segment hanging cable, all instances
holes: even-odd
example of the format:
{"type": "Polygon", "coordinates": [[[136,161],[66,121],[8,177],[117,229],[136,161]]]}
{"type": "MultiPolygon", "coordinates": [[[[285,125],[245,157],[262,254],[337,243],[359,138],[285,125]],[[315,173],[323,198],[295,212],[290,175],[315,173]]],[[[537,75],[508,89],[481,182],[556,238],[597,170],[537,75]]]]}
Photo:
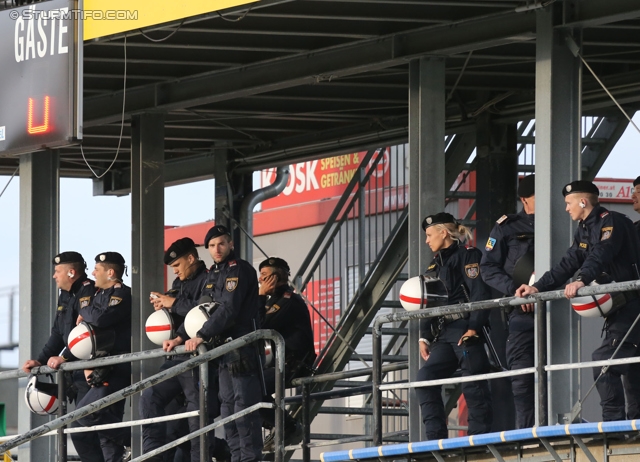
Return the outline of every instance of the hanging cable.
{"type": "Polygon", "coordinates": [[[3,197],[2,196],[8,187],[14,177],[19,170],[19,167],[17,167],[9,179],[7,183],[0,194],[0,197],[3,197]]]}
{"type": "Polygon", "coordinates": [[[569,49],[575,57],[579,58],[595,79],[627,119],[634,127],[640,134],[640,129],[628,114],[622,107],[608,89],[605,85],[599,78],[583,57],[580,51],[579,47],[571,36],[567,34],[565,38],[565,41],[569,49]]]}
{"type": "Polygon", "coordinates": [[[471,57],[473,53],[472,49],[468,54],[461,70],[456,80],[445,101],[445,105],[450,101],[467,67],[471,57]]]}
{"type": "Polygon", "coordinates": [[[123,88],[122,109],[120,133],[119,137],[118,144],[115,156],[113,160],[107,169],[99,176],[90,165],[87,160],[84,153],[82,144],[80,144],[80,148],[83,159],[85,163],[90,170],[97,179],[104,177],[111,169],[115,163],[118,157],[121,146],[123,135],[124,120],[125,114],[125,109],[127,77],[127,37],[125,34],[124,39],[124,77],[123,88]]]}
{"type": "Polygon", "coordinates": [[[220,18],[226,21],[231,22],[238,22],[245,18],[248,14],[251,11],[252,7],[249,7],[241,16],[235,19],[231,19],[227,18],[224,16],[218,11],[216,11],[216,12],[220,18]]]}
{"type": "Polygon", "coordinates": [[[155,39],[149,36],[141,29],[139,29],[139,31],[143,37],[144,37],[150,41],[156,43],[164,42],[170,38],[178,32],[184,23],[186,21],[183,19],[180,23],[176,29],[163,38],[159,39],[155,39]]]}

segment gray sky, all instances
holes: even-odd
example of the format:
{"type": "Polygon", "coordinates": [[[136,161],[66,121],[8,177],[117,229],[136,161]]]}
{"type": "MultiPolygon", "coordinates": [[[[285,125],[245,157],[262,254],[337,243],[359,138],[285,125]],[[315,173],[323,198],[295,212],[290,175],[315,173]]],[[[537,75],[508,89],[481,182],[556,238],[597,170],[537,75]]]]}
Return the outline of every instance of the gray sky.
{"type": "MultiPolygon", "coordinates": [[[[131,224],[130,197],[92,196],[92,180],[62,179],[60,189],[60,236],[61,250],[76,250],[83,254],[91,271],[95,255],[104,251],[119,251],[128,263],[131,258],[131,224]]],[[[201,222],[213,219],[214,201],[214,180],[208,180],[165,189],[165,224],[177,226],[201,222]]],[[[0,229],[0,240],[2,247],[0,254],[0,288],[18,285],[19,247],[19,178],[15,177],[0,199],[0,214],[2,218],[0,229]]],[[[630,125],[599,173],[598,177],[619,178],[634,178],[640,174],[640,157],[638,153],[640,134],[630,125]]],[[[0,335],[7,335],[7,301],[0,296],[0,335]]],[[[0,352],[0,365],[15,368],[17,359],[12,353],[0,352]]],[[[0,175],[0,191],[6,186],[9,177],[0,175]]],[[[640,127],[640,114],[633,118],[640,127]]],[[[125,277],[125,284],[130,282],[125,277]]]]}

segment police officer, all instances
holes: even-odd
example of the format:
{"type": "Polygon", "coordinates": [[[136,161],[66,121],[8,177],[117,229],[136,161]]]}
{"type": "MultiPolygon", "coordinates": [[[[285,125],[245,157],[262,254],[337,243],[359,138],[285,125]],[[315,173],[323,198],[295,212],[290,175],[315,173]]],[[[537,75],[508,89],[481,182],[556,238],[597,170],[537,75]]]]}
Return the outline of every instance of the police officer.
{"type": "MultiPolygon", "coordinates": [[[[523,207],[520,213],[505,215],[498,219],[488,238],[480,266],[484,282],[506,296],[512,296],[521,284],[528,283],[534,269],[534,222],[535,200],[535,175],[528,175],[521,180],[518,187],[518,195],[523,207]]],[[[534,321],[533,312],[526,312],[518,306],[509,313],[509,332],[506,348],[507,363],[511,371],[534,366],[534,321]]],[[[535,426],[534,391],[534,376],[530,374],[512,377],[512,388],[516,413],[516,428],[527,428],[535,426]]]]}
{"type": "MultiPolygon", "coordinates": [[[[259,294],[265,307],[265,319],[261,328],[275,330],[283,336],[285,343],[285,386],[290,387],[292,379],[311,375],[313,363],[316,357],[312,327],[308,307],[300,295],[295,293],[293,288],[288,282],[290,271],[289,265],[285,260],[275,257],[270,257],[259,264],[259,294]]],[[[286,412],[285,417],[285,439],[292,439],[301,429],[297,422],[286,412]]],[[[264,371],[266,389],[268,401],[275,390],[275,367],[270,367],[264,371]]],[[[275,425],[275,411],[271,409],[261,409],[264,428],[272,429],[275,425]]],[[[265,441],[265,448],[268,449],[274,439],[270,436],[265,441]]]]}
{"type": "MultiPolygon", "coordinates": [[[[458,314],[420,320],[420,352],[425,363],[418,373],[418,381],[441,379],[451,377],[459,367],[465,376],[489,372],[489,362],[483,346],[482,329],[488,322],[489,312],[485,310],[464,314],[458,314]]],[[[457,223],[451,214],[445,212],[425,217],[422,227],[426,234],[426,242],[435,254],[426,274],[429,279],[438,278],[446,289],[449,304],[490,299],[490,291],[480,276],[480,264],[482,253],[474,247],[465,247],[461,242],[470,238],[471,234],[467,228],[457,223]]],[[[468,432],[471,435],[489,432],[492,420],[491,396],[487,381],[464,382],[462,388],[468,407],[468,432]]],[[[441,395],[441,385],[417,388],[427,440],[447,438],[447,430],[445,410],[441,395]]]]}
{"type": "MultiPolygon", "coordinates": [[[[640,418],[640,387],[634,385],[640,382],[640,363],[629,364],[629,370],[627,375],[623,375],[623,384],[627,400],[627,420],[633,420],[640,418]]],[[[633,181],[633,187],[631,196],[634,210],[636,213],[640,213],[640,176],[633,181]]],[[[640,239],[640,220],[636,220],[634,224],[640,239]]]]}
{"type": "MultiPolygon", "coordinates": [[[[56,370],[63,362],[77,360],[67,347],[67,340],[70,332],[75,326],[80,309],[89,305],[95,292],[94,282],[87,277],[85,260],[79,252],[70,251],[60,253],[53,258],[54,272],[53,276],[60,291],[58,299],[56,315],[49,339],[35,360],[27,360],[22,367],[24,372],[29,373],[33,367],[44,365],[44,364],[56,370]]],[[[67,391],[67,397],[73,398],[72,393],[77,392],[76,401],[82,398],[89,389],[84,378],[82,371],[73,371],[73,387],[67,391]]]]}
{"type": "MultiPolygon", "coordinates": [[[[578,290],[596,279],[604,272],[613,280],[620,282],[638,279],[638,270],[640,263],[640,242],[632,222],[624,215],[601,207],[598,200],[599,190],[591,181],[578,180],[566,185],[563,189],[567,211],[573,220],[580,222],[574,234],[574,242],[560,262],[531,286],[525,284],[516,290],[516,296],[523,296],[560,287],[577,272],[577,277],[564,288],[566,298],[573,298],[578,290]]],[[[605,337],[600,347],[592,354],[593,361],[610,359],[634,321],[640,313],[640,300],[637,292],[624,293],[626,302],[606,318],[604,327],[605,337]]],[[[598,380],[602,368],[593,368],[597,389],[600,395],[604,421],[625,420],[625,397],[620,376],[628,373],[628,365],[611,366],[598,380]]],[[[635,326],[614,359],[637,356],[640,339],[640,326],[635,326]]],[[[636,389],[640,384],[631,385],[636,389]]]]}
{"type": "MultiPolygon", "coordinates": [[[[199,258],[195,244],[192,239],[185,237],[172,243],[164,255],[164,263],[172,268],[177,277],[173,282],[171,290],[165,295],[158,292],[151,292],[150,301],[156,310],[167,309],[171,314],[175,326],[179,326],[184,322],[184,318],[190,310],[198,304],[199,297],[207,277],[206,265],[199,258]]],[[[192,369],[145,390],[141,396],[139,406],[141,418],[164,417],[166,408],[178,394],[184,393],[186,404],[186,411],[194,411],[199,409],[198,369],[192,369]]],[[[143,454],[165,445],[167,441],[167,427],[173,424],[174,420],[168,424],[158,423],[143,426],[143,454]]],[[[219,414],[217,375],[214,367],[210,367],[210,381],[208,410],[211,421],[219,414]]],[[[168,357],[160,370],[166,370],[189,359],[189,354],[168,357]]],[[[191,442],[191,461],[200,462],[200,449],[199,438],[193,438],[191,442]]],[[[199,417],[188,418],[189,431],[193,432],[199,429],[199,417]]],[[[163,456],[159,455],[149,460],[162,461],[163,456]]],[[[211,440],[212,451],[215,455],[215,440],[211,440]]],[[[222,439],[219,449],[223,450],[226,445],[222,439]]],[[[222,452],[216,458],[222,460],[222,452]]]]}
{"type": "MultiPolygon", "coordinates": [[[[261,308],[258,292],[258,285],[256,271],[248,262],[235,257],[234,246],[229,230],[225,226],[216,225],[207,232],[204,243],[213,259],[214,263],[211,267],[201,295],[208,296],[220,305],[210,316],[194,338],[189,339],[184,327],[178,330],[180,339],[186,339],[185,344],[187,351],[195,351],[200,344],[218,345],[230,338],[235,339],[254,331],[259,325],[261,308]]],[[[260,402],[262,394],[259,372],[260,364],[255,346],[248,345],[223,356],[219,362],[219,381],[222,418],[227,417],[260,402]]],[[[251,462],[261,460],[263,446],[259,413],[253,412],[225,425],[226,440],[229,445],[233,462],[251,462]]],[[[169,351],[177,342],[171,342],[165,349],[169,351]]]]}
{"type": "MultiPolygon", "coordinates": [[[[129,353],[131,336],[131,289],[122,283],[122,277],[126,267],[124,259],[118,252],[105,252],[96,256],[93,274],[97,291],[90,304],[79,309],[78,323],[84,321],[100,330],[109,331],[113,336],[113,344],[107,353],[111,355],[129,353]]],[[[70,436],[82,462],[119,462],[123,459],[124,447],[130,445],[130,428],[120,428],[94,432],[74,433],[70,436]],[[96,434],[99,442],[96,446],[96,434]]],[[[84,371],[87,383],[92,387],[78,403],[78,408],[87,405],[124,388],[130,384],[131,367],[129,362],[112,366],[102,367],[84,371]]],[[[78,420],[79,425],[90,426],[122,422],[125,400],[122,400],[78,420]]]]}

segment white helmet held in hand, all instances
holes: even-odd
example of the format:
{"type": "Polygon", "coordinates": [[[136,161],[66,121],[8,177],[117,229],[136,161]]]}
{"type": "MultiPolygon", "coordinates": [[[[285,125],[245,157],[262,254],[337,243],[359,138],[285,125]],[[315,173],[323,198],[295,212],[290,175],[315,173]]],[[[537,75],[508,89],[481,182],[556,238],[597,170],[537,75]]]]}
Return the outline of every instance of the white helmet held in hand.
{"type": "Polygon", "coordinates": [[[25,401],[30,410],[34,413],[40,415],[56,414],[59,405],[57,396],[58,392],[58,385],[54,383],[48,383],[39,381],[37,376],[32,376],[29,380],[28,384],[25,390],[25,401]]]}
{"type": "Polygon", "coordinates": [[[153,312],[147,319],[145,325],[145,331],[150,341],[157,345],[162,345],[163,341],[172,339],[176,336],[175,332],[173,319],[172,316],[166,308],[161,309],[153,312]]]}
{"type": "Polygon", "coordinates": [[[440,279],[422,275],[407,279],[409,280],[405,281],[400,290],[399,300],[406,311],[413,311],[425,308],[448,305],[448,296],[446,288],[444,284],[440,279]]]}
{"type": "Polygon", "coordinates": [[[190,310],[185,317],[184,324],[185,329],[190,338],[195,338],[198,332],[210,316],[220,305],[218,302],[207,302],[198,305],[190,310]]]}
{"type": "MultiPolygon", "coordinates": [[[[604,294],[581,296],[570,299],[572,307],[579,315],[586,317],[606,317],[613,307],[613,299],[610,293],[606,293],[604,294]]],[[[595,281],[593,281],[588,285],[592,286],[596,286],[599,284],[595,281]]]]}

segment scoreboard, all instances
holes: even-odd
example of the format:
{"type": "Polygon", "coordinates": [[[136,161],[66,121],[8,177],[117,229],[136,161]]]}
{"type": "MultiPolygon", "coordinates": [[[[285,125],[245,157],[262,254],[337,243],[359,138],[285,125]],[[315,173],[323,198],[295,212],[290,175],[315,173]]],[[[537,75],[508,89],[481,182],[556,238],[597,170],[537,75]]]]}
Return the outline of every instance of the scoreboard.
{"type": "Polygon", "coordinates": [[[0,11],[0,158],[74,144],[81,138],[82,104],[82,32],[81,11],[77,0],[51,0],[0,11]]]}

